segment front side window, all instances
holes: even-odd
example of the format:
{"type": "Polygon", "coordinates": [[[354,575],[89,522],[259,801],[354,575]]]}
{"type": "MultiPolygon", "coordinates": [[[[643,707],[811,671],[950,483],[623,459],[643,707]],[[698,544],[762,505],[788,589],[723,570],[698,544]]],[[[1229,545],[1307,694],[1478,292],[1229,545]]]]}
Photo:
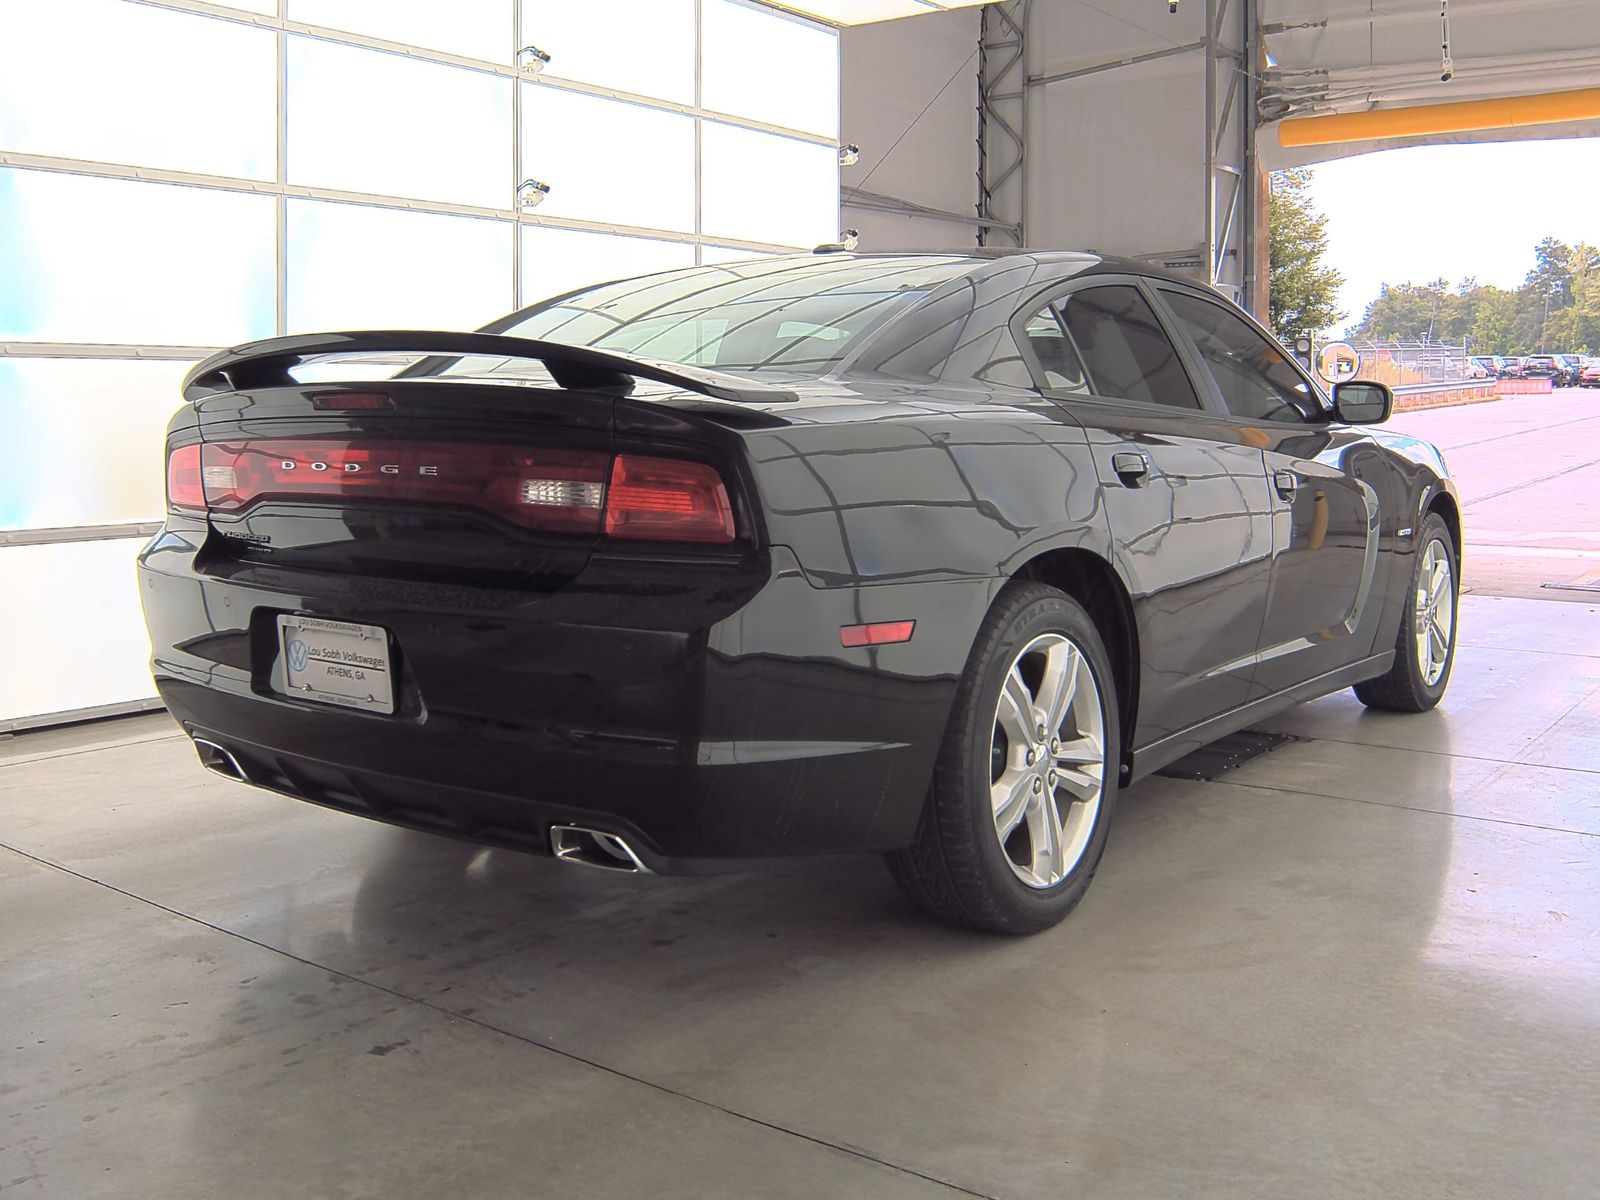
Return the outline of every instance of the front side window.
{"type": "Polygon", "coordinates": [[[1243,419],[1300,422],[1319,419],[1323,408],[1311,388],[1282,351],[1267,338],[1222,305],[1177,292],[1163,292],[1182,326],[1194,341],[1229,413],[1243,419]]]}

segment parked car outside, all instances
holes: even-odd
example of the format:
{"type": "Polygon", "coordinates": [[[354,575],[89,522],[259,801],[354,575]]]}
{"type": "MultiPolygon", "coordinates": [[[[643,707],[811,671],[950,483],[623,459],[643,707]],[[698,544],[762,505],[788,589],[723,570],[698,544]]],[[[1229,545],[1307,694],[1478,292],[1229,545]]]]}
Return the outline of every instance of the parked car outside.
{"type": "Polygon", "coordinates": [[[733,869],[778,856],[881,852],[908,898],[943,921],[989,931],[1027,934],[1055,924],[1076,904],[1099,866],[1119,788],[1219,737],[1346,686],[1371,708],[1420,713],[1442,697],[1453,667],[1461,539],[1459,496],[1435,447],[1382,429],[1394,397],[1381,383],[1341,382],[1328,397],[1262,326],[1215,291],[1145,264],[1087,253],[800,254],[670,272],[586,288],[512,313],[481,332],[307,333],[216,353],[191,371],[167,436],[168,513],[137,567],[159,692],[211,771],[352,814],[607,869],[662,873],[733,869]],[[416,360],[398,373],[357,355],[416,360]],[[314,368],[335,356],[339,377],[318,383],[314,368]]]}
{"type": "Polygon", "coordinates": [[[1532,379],[1541,378],[1550,379],[1553,386],[1561,386],[1566,376],[1566,365],[1555,355],[1549,354],[1530,355],[1522,360],[1521,377],[1532,379]]]}
{"type": "Polygon", "coordinates": [[[1600,387],[1600,357],[1592,357],[1585,360],[1580,372],[1579,387],[1600,387]]]}
{"type": "Polygon", "coordinates": [[[1583,356],[1572,353],[1563,353],[1556,356],[1564,369],[1559,386],[1566,387],[1573,387],[1578,386],[1583,364],[1583,356]]]}

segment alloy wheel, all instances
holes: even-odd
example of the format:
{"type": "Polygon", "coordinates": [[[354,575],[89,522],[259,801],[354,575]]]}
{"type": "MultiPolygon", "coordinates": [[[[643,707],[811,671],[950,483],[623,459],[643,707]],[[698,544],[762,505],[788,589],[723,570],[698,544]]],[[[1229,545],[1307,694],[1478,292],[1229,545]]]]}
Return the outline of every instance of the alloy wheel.
{"type": "Polygon", "coordinates": [[[1100,690],[1087,656],[1068,636],[1047,632],[1033,639],[1017,653],[1005,675],[995,714],[992,746],[990,795],[995,833],[1012,871],[1028,887],[1045,888],[1058,884],[1074,870],[1088,847],[1102,803],[1106,767],[1105,722],[1100,690]]]}
{"type": "Polygon", "coordinates": [[[1425,547],[1414,599],[1414,633],[1418,666],[1425,684],[1430,688],[1438,684],[1449,662],[1455,616],[1455,589],[1450,554],[1443,542],[1435,537],[1425,547]]]}

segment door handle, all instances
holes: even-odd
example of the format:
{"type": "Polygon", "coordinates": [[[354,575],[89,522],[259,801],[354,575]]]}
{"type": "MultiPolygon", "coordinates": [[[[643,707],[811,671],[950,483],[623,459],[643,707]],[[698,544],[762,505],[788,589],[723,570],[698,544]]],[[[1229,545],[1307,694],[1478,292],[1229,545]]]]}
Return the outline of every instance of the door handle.
{"type": "Polygon", "coordinates": [[[1112,461],[1113,469],[1124,486],[1135,488],[1142,486],[1149,476],[1149,457],[1141,452],[1118,452],[1113,455],[1112,461]]]}
{"type": "Polygon", "coordinates": [[[1296,493],[1298,485],[1298,477],[1290,470],[1276,470],[1273,475],[1273,481],[1274,487],[1280,497],[1285,500],[1292,500],[1296,493]]]}

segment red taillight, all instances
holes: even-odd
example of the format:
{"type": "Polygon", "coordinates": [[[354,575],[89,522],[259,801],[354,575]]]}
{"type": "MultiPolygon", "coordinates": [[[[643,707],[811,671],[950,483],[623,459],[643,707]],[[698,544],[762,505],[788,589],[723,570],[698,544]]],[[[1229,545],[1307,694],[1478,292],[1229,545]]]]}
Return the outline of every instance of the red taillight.
{"type": "Polygon", "coordinates": [[[168,496],[172,507],[238,514],[263,501],[391,501],[458,505],[490,512],[525,528],[556,533],[608,534],[616,538],[725,544],[735,540],[735,523],[727,490],[716,468],[694,462],[582,450],[538,449],[481,444],[397,442],[379,440],[306,438],[249,440],[180,447],[168,459],[168,496]]]}
{"type": "Polygon", "coordinates": [[[203,511],[207,505],[202,483],[201,448],[199,444],[177,447],[169,454],[167,462],[167,498],[169,506],[175,508],[203,511]]]}
{"type": "Polygon", "coordinates": [[[607,453],[458,443],[431,444],[337,439],[275,439],[205,445],[200,473],[209,507],[220,512],[239,512],[263,500],[370,500],[452,504],[482,509],[527,528],[553,532],[596,533],[601,529],[607,453]]]}
{"type": "Polygon", "coordinates": [[[619,455],[612,466],[605,508],[605,533],[617,538],[727,544],[735,539],[735,527],[729,495],[718,472],[707,464],[632,455],[619,455]]]}

